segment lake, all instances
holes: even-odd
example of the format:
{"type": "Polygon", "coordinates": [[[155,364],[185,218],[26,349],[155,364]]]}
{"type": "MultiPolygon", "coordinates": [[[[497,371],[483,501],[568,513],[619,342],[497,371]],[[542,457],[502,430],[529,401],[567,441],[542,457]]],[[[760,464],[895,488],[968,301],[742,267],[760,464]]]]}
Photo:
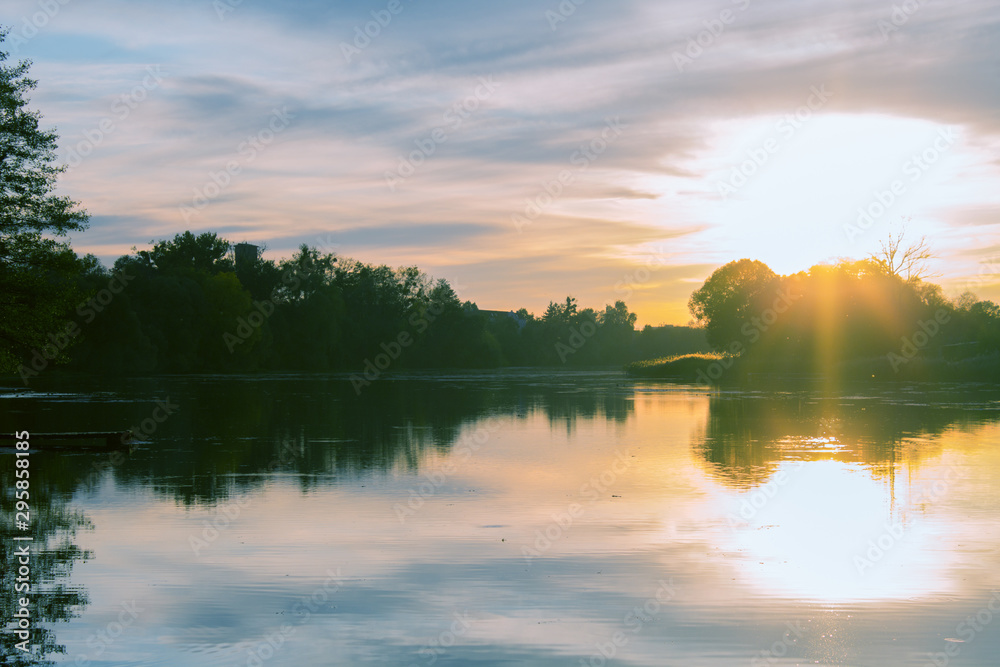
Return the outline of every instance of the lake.
{"type": "MultiPolygon", "coordinates": [[[[406,374],[384,377],[356,394],[347,375],[195,376],[116,380],[41,377],[30,392],[10,387],[0,392],[0,425],[4,431],[107,430],[137,427],[145,442],[130,454],[33,452],[31,457],[34,593],[43,603],[34,636],[55,664],[107,666],[402,665],[729,666],[734,665],[997,666],[1000,646],[1000,391],[976,385],[877,385],[846,390],[737,391],[629,380],[617,372],[512,371],[496,373],[406,374]]],[[[13,454],[0,454],[4,490],[4,612],[8,620],[13,609],[13,454]]],[[[2,651],[14,665],[14,640],[6,634],[2,651]]]]}

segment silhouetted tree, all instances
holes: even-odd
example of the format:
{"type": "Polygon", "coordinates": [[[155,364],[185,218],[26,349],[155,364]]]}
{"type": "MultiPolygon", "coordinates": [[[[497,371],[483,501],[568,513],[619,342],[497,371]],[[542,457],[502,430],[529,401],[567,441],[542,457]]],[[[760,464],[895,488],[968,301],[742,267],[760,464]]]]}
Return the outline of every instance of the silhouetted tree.
{"type": "Polygon", "coordinates": [[[765,302],[774,300],[777,287],[777,276],[767,265],[757,260],[742,259],[727,264],[713,272],[700,289],[693,293],[689,301],[689,309],[696,320],[705,326],[708,341],[716,350],[727,350],[733,341],[742,340],[742,327],[763,310],[765,302]]]}
{"type": "Polygon", "coordinates": [[[150,250],[143,250],[135,252],[138,261],[158,270],[183,269],[191,269],[212,274],[234,271],[233,261],[228,257],[232,243],[208,232],[195,236],[191,231],[186,231],[169,241],[156,241],[150,250]]]}
{"type": "MultiPolygon", "coordinates": [[[[31,62],[23,60],[13,66],[4,64],[9,54],[0,48],[0,313],[0,371],[16,369],[19,360],[32,350],[46,345],[69,325],[68,314],[81,296],[76,288],[75,277],[83,269],[68,244],[50,238],[86,228],[88,217],[72,200],[53,194],[57,178],[66,167],[55,165],[56,133],[39,128],[40,113],[27,110],[27,94],[37,83],[26,75],[31,62]]],[[[3,29],[0,33],[0,45],[8,32],[3,29]]]]}
{"type": "Polygon", "coordinates": [[[508,365],[609,365],[638,360],[644,351],[657,355],[703,350],[704,331],[683,327],[651,328],[640,334],[634,330],[636,317],[621,300],[600,310],[580,308],[573,296],[552,303],[540,319],[522,308],[516,313],[481,312],[473,302],[462,302],[447,280],[435,280],[414,266],[393,268],[342,259],[305,245],[283,261],[244,258],[237,267],[229,253],[231,242],[210,232],[196,235],[188,231],[118,258],[110,272],[90,256],[79,262],[75,278],[81,293],[102,293],[115,279],[128,285],[109,301],[87,302],[79,314],[85,325],[72,359],[73,369],[99,373],[171,373],[270,370],[328,371],[357,369],[391,352],[393,370],[409,368],[478,368],[508,365]]]}
{"type": "Polygon", "coordinates": [[[916,281],[931,277],[926,262],[935,256],[927,244],[926,237],[922,237],[915,243],[904,246],[905,228],[895,235],[890,232],[887,239],[881,242],[879,252],[871,254],[868,259],[889,277],[899,277],[906,281],[916,281]]]}

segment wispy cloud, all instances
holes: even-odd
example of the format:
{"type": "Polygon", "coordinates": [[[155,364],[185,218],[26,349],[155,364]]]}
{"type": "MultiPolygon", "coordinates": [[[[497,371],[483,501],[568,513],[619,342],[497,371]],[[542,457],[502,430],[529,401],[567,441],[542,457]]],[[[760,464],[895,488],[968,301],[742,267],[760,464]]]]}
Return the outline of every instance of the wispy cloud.
{"type": "MultiPolygon", "coordinates": [[[[949,154],[946,170],[976,173],[978,184],[957,195],[944,178],[923,181],[921,199],[903,203],[920,226],[941,231],[972,222],[992,243],[998,239],[995,148],[1000,140],[1000,18],[991,2],[924,3],[902,22],[888,2],[827,3],[774,0],[584,3],[555,25],[546,14],[559,4],[522,1],[486,6],[457,2],[408,2],[349,63],[341,50],[385,5],[341,2],[243,2],[220,18],[210,2],[101,1],[66,4],[30,39],[17,44],[17,55],[32,58],[39,85],[34,102],[60,133],[65,155],[156,65],[165,78],[63,181],[62,189],[94,213],[92,230],[75,238],[78,247],[107,257],[194,226],[265,243],[278,255],[290,250],[312,230],[339,232],[344,253],[366,260],[417,264],[444,278],[454,269],[470,287],[463,297],[492,304],[538,308],[570,290],[586,303],[610,300],[592,275],[616,252],[623,267],[636,247],[683,233],[681,265],[701,269],[746,254],[748,233],[761,238],[793,223],[810,232],[770,237],[773,258],[798,267],[863,248],[829,246],[847,213],[811,211],[794,196],[757,200],[767,181],[740,191],[741,204],[721,203],[710,184],[740,153],[731,149],[735,131],[754,134],[801,105],[810,86],[825,84],[836,94],[820,112],[830,118],[899,118],[961,128],[965,140],[949,154]],[[273,108],[288,107],[296,119],[191,221],[177,213],[193,192],[238,155],[241,143],[265,127],[273,108]],[[437,127],[448,126],[447,111],[473,94],[482,76],[501,84],[441,140],[430,157],[393,192],[386,188],[385,174],[437,127]],[[510,225],[510,215],[565,169],[575,170],[572,185],[521,235],[510,225]],[[573,154],[599,134],[608,117],[619,117],[628,130],[584,169],[573,167],[573,154]],[[675,55],[699,52],[681,69],[675,55]],[[491,267],[507,267],[502,281],[491,267]]],[[[645,294],[641,321],[685,320],[682,289],[664,288],[658,299],[645,294]]],[[[968,244],[939,232],[944,280],[968,273],[968,244]]],[[[773,163],[765,169],[794,195],[796,174],[815,173],[823,155],[814,150],[795,164],[773,163]]],[[[820,144],[857,126],[821,124],[789,140],[820,144]]],[[[38,9],[35,2],[13,2],[6,16],[14,28],[38,9]]],[[[874,146],[857,163],[885,157],[885,147],[874,146]]],[[[873,181],[848,198],[883,186],[873,181]]]]}

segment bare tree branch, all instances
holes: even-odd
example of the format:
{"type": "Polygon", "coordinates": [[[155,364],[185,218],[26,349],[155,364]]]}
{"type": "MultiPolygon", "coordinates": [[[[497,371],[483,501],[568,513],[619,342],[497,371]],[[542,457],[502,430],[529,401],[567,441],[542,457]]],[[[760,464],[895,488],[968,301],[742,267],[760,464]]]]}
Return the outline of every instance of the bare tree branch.
{"type": "Polygon", "coordinates": [[[917,242],[909,245],[904,245],[905,228],[895,235],[889,232],[888,239],[880,243],[880,251],[869,255],[869,259],[873,262],[887,275],[891,277],[899,277],[907,281],[921,281],[934,276],[927,267],[927,262],[936,256],[927,244],[926,236],[922,236],[917,242]]]}

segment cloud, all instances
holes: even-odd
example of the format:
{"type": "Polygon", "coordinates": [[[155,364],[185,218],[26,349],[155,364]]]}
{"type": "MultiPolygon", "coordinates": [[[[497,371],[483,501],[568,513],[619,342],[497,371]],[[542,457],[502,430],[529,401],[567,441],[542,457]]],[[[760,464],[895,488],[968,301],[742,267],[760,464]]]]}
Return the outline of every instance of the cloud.
{"type": "MultiPolygon", "coordinates": [[[[325,232],[329,238],[335,240],[336,244],[349,249],[396,248],[413,248],[430,249],[467,242],[495,230],[492,226],[481,224],[388,224],[384,225],[357,226],[325,232]]],[[[269,239],[269,245],[283,247],[294,246],[308,240],[299,235],[269,239]]]]}
{"type": "MultiPolygon", "coordinates": [[[[312,1],[242,3],[220,17],[206,2],[161,3],[101,0],[86,5],[67,4],[20,51],[34,59],[39,86],[33,103],[60,129],[64,151],[77,145],[154,64],[162,66],[166,78],[62,183],[63,192],[83,202],[110,229],[122,229],[122,253],[133,243],[128,227],[110,222],[135,216],[166,238],[188,227],[226,229],[250,239],[291,247],[300,229],[342,230],[359,252],[405,263],[447,268],[471,255],[484,264],[531,256],[540,275],[566,271],[566,284],[585,283],[593,256],[622,253],[670,231],[698,229],[685,243],[684,265],[706,265],[738,254],[742,229],[722,215],[710,180],[720,159],[719,125],[796,113],[816,85],[835,91],[822,114],[913,119],[963,127],[963,159],[977,161],[982,184],[958,204],[936,184],[924,184],[936,215],[967,221],[970,206],[985,220],[1000,207],[985,185],[998,174],[993,148],[1000,133],[1000,54],[993,46],[1000,35],[1000,19],[985,0],[952,5],[924,4],[903,20],[887,5],[777,1],[584,3],[558,21],[559,4],[518,1],[488,7],[459,2],[403,2],[401,12],[370,30],[369,42],[348,60],[342,51],[384,6],[312,1]],[[295,121],[249,163],[194,219],[179,213],[218,171],[240,155],[240,144],[263,130],[273,110],[288,107],[295,121]],[[536,222],[530,249],[508,221],[566,169],[574,180],[536,222]],[[626,130],[583,168],[572,157],[599,137],[609,118],[619,118],[626,130]],[[394,189],[386,182],[437,130],[446,135],[394,189]],[[455,121],[454,106],[474,98],[484,76],[500,84],[455,121]],[[423,239],[437,239],[441,247],[432,255],[423,239]],[[544,221],[554,234],[536,233],[544,221]],[[679,69],[677,54],[692,58],[679,69]]],[[[511,306],[535,300],[555,287],[522,282],[506,296],[511,306]]],[[[76,239],[82,249],[113,246],[108,236],[91,232],[76,239]]],[[[18,1],[9,15],[29,17],[37,5],[18,1]]],[[[795,237],[803,245],[828,233],[795,237]]]]}

